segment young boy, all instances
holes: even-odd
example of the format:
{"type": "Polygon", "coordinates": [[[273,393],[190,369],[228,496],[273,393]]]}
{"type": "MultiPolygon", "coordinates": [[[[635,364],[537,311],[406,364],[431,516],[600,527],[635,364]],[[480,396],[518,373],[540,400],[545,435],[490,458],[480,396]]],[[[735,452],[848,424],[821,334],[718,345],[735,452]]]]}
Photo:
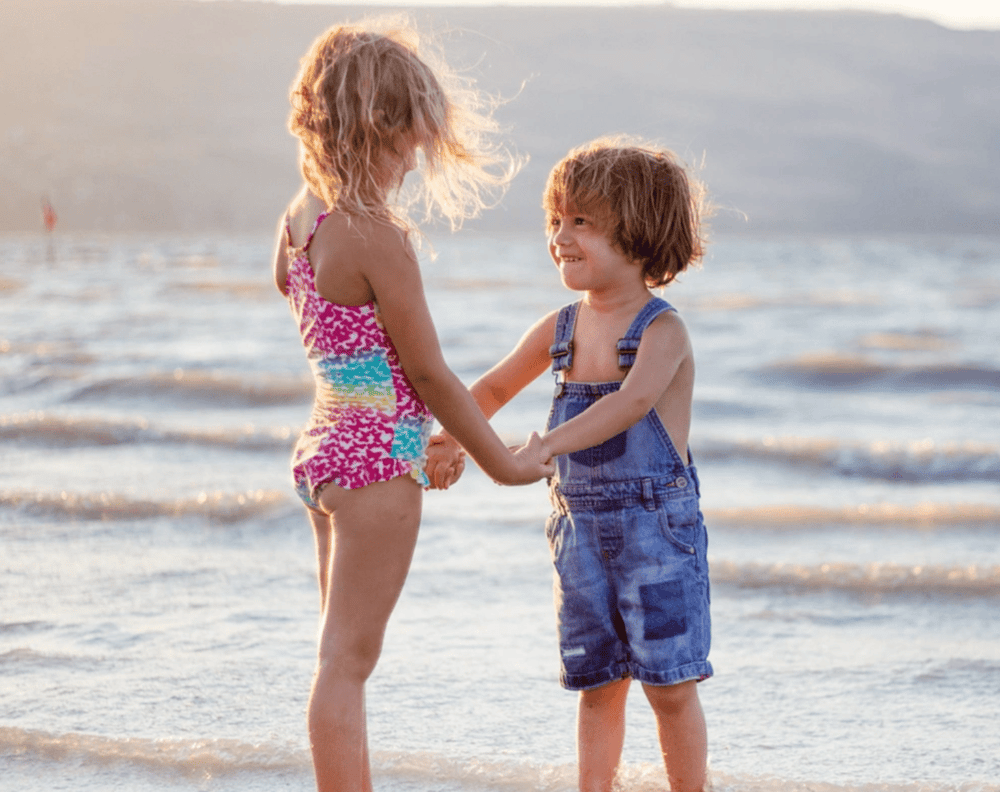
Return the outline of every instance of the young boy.
{"type": "MultiPolygon", "coordinates": [[[[579,787],[582,792],[611,791],[623,747],[626,699],[631,679],[640,681],[654,712],[671,792],[701,792],[706,786],[707,736],[695,683],[711,676],[707,537],[700,509],[698,476],[687,452],[695,364],[686,328],[674,309],[649,290],[667,284],[704,253],[700,232],[701,192],[668,150],[618,138],[600,139],[570,152],[550,173],[543,200],[548,220],[548,250],[567,287],[583,293],[581,300],[543,318],[526,333],[513,351],[470,388],[484,413],[490,417],[551,364],[558,381],[546,433],[542,439],[543,454],[555,457],[556,473],[549,483],[554,510],[545,527],[554,560],[563,686],[580,692],[578,724],[579,787]]],[[[431,462],[431,477],[450,475],[431,462]]]]}

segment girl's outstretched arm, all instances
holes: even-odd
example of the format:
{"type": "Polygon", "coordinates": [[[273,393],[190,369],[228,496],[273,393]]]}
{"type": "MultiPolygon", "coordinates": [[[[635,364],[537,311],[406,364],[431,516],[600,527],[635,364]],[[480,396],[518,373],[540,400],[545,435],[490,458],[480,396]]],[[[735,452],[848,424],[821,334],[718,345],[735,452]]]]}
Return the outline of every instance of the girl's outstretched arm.
{"type": "Polygon", "coordinates": [[[530,453],[512,454],[492,429],[470,393],[445,362],[425,298],[419,267],[414,251],[402,230],[388,222],[358,221],[360,234],[350,236],[359,250],[361,270],[375,296],[384,326],[396,346],[404,370],[418,393],[444,428],[457,440],[488,475],[503,484],[526,484],[552,474],[552,464],[540,458],[540,443],[532,445],[533,460],[530,453]]]}

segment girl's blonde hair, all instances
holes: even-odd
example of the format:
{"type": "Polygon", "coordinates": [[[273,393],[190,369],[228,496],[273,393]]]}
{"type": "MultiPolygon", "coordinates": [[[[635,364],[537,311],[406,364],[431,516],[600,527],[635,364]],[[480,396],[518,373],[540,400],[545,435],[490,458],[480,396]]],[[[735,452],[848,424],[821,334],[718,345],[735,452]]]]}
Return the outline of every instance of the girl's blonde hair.
{"type": "Polygon", "coordinates": [[[670,284],[678,274],[703,257],[705,249],[703,221],[710,211],[702,184],[688,173],[672,151],[634,138],[618,136],[600,138],[570,151],[550,172],[543,197],[546,218],[578,212],[592,216],[600,229],[621,252],[642,265],[645,282],[651,288],[670,284]]]}
{"type": "Polygon", "coordinates": [[[361,23],[333,27],[318,37],[302,60],[300,71],[292,86],[289,129],[300,141],[300,168],[307,184],[328,206],[351,214],[394,218],[406,223],[408,206],[423,201],[426,219],[443,216],[455,227],[498,200],[521,165],[520,161],[493,142],[499,127],[492,117],[493,106],[475,88],[472,80],[457,76],[422,38],[404,16],[371,18],[361,23]],[[405,155],[410,148],[420,149],[423,160],[420,187],[409,185],[395,208],[387,207],[387,187],[383,170],[387,155],[405,155]]]}

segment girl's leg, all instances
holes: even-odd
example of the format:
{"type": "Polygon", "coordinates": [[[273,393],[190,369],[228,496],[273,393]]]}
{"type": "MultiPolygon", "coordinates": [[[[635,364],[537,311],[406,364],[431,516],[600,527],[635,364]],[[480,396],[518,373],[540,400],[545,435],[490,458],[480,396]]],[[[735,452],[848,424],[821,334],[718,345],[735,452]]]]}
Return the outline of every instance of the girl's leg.
{"type": "Polygon", "coordinates": [[[631,679],[623,679],[608,683],[598,688],[582,691],[580,695],[578,717],[578,755],[580,792],[610,792],[621,757],[625,733],[625,708],[631,679]]]}
{"type": "MultiPolygon", "coordinates": [[[[329,513],[329,533],[325,543],[317,534],[317,548],[321,563],[325,548],[328,559],[318,662],[308,709],[309,730],[318,790],[322,792],[371,792],[365,719],[364,684],[376,665],[381,649],[385,628],[406,578],[417,537],[422,499],[422,487],[407,476],[349,491],[328,485],[322,493],[321,504],[329,513]]],[[[324,588],[324,575],[320,575],[321,596],[324,588]]]]}
{"type": "MultiPolygon", "coordinates": [[[[331,516],[310,509],[308,513],[314,529],[315,542],[317,555],[317,574],[320,597],[321,626],[325,621],[327,596],[329,588],[330,564],[330,554],[333,541],[333,529],[331,516]]],[[[366,723],[366,715],[364,709],[364,698],[362,701],[363,754],[362,759],[362,790],[371,790],[370,769],[366,723]]]]}
{"type": "MultiPolygon", "coordinates": [[[[321,618],[325,621],[327,594],[329,587],[330,565],[330,555],[333,542],[333,529],[331,516],[320,512],[309,510],[308,514],[313,525],[314,531],[317,556],[317,573],[320,596],[320,606],[321,618]]],[[[364,698],[362,701],[363,754],[362,759],[362,790],[371,790],[370,769],[366,723],[366,717],[364,709],[364,698]]]]}
{"type": "Polygon", "coordinates": [[[707,737],[705,721],[694,679],[689,681],[669,686],[643,685],[646,695],[653,709],[657,723],[659,740],[670,785],[671,792],[704,792],[707,780],[707,737]]]}

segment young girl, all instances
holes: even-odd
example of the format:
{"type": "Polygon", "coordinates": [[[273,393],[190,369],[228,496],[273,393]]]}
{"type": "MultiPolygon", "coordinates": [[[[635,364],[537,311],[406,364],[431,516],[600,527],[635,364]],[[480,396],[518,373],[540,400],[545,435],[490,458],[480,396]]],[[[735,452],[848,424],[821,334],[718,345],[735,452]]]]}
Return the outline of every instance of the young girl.
{"type": "MultiPolygon", "coordinates": [[[[653,710],[672,792],[700,792],[706,785],[707,737],[695,683],[711,676],[707,538],[699,504],[699,481],[688,452],[695,361],[685,326],[673,308],[650,290],[667,284],[702,255],[700,190],[668,150],[626,139],[602,139],[570,152],[551,172],[543,199],[548,219],[548,249],[566,287],[582,293],[582,299],[544,317],[528,331],[514,350],[470,388],[486,416],[491,416],[548,367],[558,380],[542,448],[557,461],[550,491],[554,510],[545,528],[554,560],[563,686],[580,692],[578,726],[579,784],[581,792],[610,792],[623,747],[626,698],[632,678],[640,681],[653,710]]],[[[446,434],[433,441],[448,445],[446,434]]]]}
{"type": "MultiPolygon", "coordinates": [[[[513,455],[490,427],[465,387],[445,364],[424,296],[419,269],[402,210],[392,204],[407,172],[416,167],[418,149],[425,159],[427,208],[437,208],[456,225],[482,208],[485,189],[505,186],[513,171],[495,177],[485,168],[499,161],[484,145],[492,121],[469,102],[474,92],[449,90],[446,71],[434,71],[418,53],[414,32],[404,27],[375,31],[375,25],[335,27],[316,39],[292,88],[290,130],[299,138],[304,185],[282,218],[274,265],[276,285],[289,301],[317,382],[313,414],[292,453],[295,486],[306,507],[315,532],[322,611],[318,664],[308,708],[309,730],[318,790],[371,791],[363,688],[377,661],[387,621],[405,581],[419,528],[427,438],[434,416],[499,484],[527,484],[551,473],[551,465],[542,462],[538,436],[513,455]]],[[[462,464],[457,454],[442,462],[444,487],[462,464]]]]}

